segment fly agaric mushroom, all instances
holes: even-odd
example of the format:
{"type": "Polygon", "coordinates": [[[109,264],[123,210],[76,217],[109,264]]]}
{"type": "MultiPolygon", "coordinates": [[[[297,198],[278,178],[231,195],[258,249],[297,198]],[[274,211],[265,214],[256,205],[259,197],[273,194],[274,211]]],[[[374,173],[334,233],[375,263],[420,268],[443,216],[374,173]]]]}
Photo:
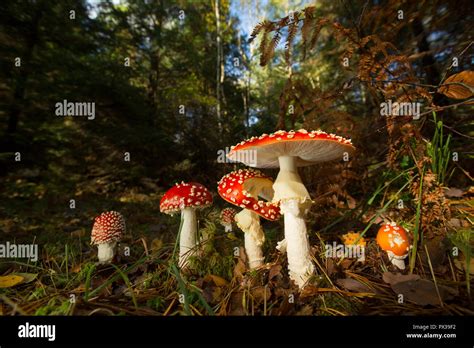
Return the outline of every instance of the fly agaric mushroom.
{"type": "Polygon", "coordinates": [[[100,263],[110,263],[114,257],[116,244],[122,237],[126,230],[125,220],[119,212],[113,211],[105,212],[95,218],[91,236],[91,244],[98,246],[98,258],[100,263]]]}
{"type": "Polygon", "coordinates": [[[253,137],[232,147],[227,157],[232,160],[241,162],[251,167],[264,168],[281,168],[273,187],[275,193],[272,202],[280,205],[281,212],[284,216],[285,226],[286,251],[288,256],[290,278],[294,280],[300,288],[304,286],[314,272],[314,266],[311,261],[310,252],[305,220],[305,215],[312,203],[310,196],[299,175],[297,168],[314,164],[338,159],[354,151],[351,141],[333,134],[329,134],[319,130],[310,132],[303,129],[296,131],[286,131],[280,130],[270,135],[264,134],[259,137],[253,137]]]}
{"type": "Polygon", "coordinates": [[[392,223],[387,223],[380,228],[377,234],[376,240],[378,244],[383,250],[387,252],[388,257],[392,264],[402,270],[406,269],[404,260],[408,255],[411,247],[406,231],[403,227],[399,226],[394,222],[390,222],[392,223]]]}
{"type": "Polygon", "coordinates": [[[225,227],[225,232],[232,232],[232,224],[233,224],[236,213],[235,209],[231,208],[224,208],[221,212],[220,217],[220,221],[221,225],[225,227]]]}
{"type": "Polygon", "coordinates": [[[249,263],[250,270],[256,268],[262,265],[264,259],[261,247],[266,237],[261,229],[259,215],[268,220],[276,220],[280,218],[280,214],[278,206],[269,202],[259,200],[258,196],[263,194],[272,196],[272,180],[259,171],[251,169],[240,169],[224,176],[218,183],[218,192],[222,198],[230,203],[243,208],[241,212],[235,215],[235,221],[245,234],[245,247],[249,263]]]}
{"type": "Polygon", "coordinates": [[[160,212],[172,215],[181,211],[181,223],[180,240],[179,267],[186,268],[188,264],[188,259],[196,253],[197,240],[197,223],[195,210],[207,207],[212,204],[212,196],[209,190],[201,184],[193,182],[186,183],[182,182],[181,184],[177,184],[171,188],[165,193],[160,202],[160,212]]]}

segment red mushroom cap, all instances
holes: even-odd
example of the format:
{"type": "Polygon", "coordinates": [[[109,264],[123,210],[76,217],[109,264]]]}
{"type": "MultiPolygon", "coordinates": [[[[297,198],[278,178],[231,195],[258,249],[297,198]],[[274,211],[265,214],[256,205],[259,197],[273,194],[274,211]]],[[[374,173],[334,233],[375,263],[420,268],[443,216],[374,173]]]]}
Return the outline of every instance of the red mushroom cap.
{"type": "Polygon", "coordinates": [[[253,191],[255,195],[257,195],[266,188],[271,187],[273,181],[267,176],[266,176],[259,171],[251,169],[240,169],[240,170],[232,172],[224,176],[218,183],[218,192],[221,197],[228,202],[239,207],[253,211],[267,220],[277,220],[281,217],[279,206],[270,202],[259,200],[253,197],[251,193],[253,191]]]}
{"type": "Polygon", "coordinates": [[[99,244],[108,243],[120,240],[122,237],[123,233],[125,233],[126,229],[125,221],[123,217],[119,212],[113,211],[108,211],[110,212],[105,212],[95,218],[94,223],[92,230],[91,237],[91,241],[93,245],[99,244]]]}
{"type": "Polygon", "coordinates": [[[314,131],[309,131],[301,129],[297,131],[286,131],[280,130],[273,133],[251,138],[231,147],[231,151],[226,155],[229,159],[243,163],[251,167],[266,168],[279,168],[279,162],[278,157],[283,156],[293,156],[298,157],[296,162],[297,166],[308,166],[320,162],[330,161],[340,158],[344,152],[352,153],[355,149],[350,140],[333,134],[329,134],[320,130],[314,131]],[[255,159],[254,156],[245,156],[245,152],[256,151],[256,163],[252,163],[255,159]]]}
{"type": "Polygon", "coordinates": [[[222,225],[223,224],[231,224],[234,222],[234,218],[236,214],[236,210],[232,208],[224,208],[221,212],[220,217],[222,225]]]}
{"type": "Polygon", "coordinates": [[[393,222],[384,224],[379,230],[376,237],[376,241],[381,248],[386,251],[391,251],[394,255],[399,256],[403,256],[409,253],[410,247],[410,243],[407,234],[406,230],[402,227],[397,225],[397,224],[393,222]]]}
{"type": "Polygon", "coordinates": [[[182,182],[181,184],[177,184],[171,188],[165,193],[160,202],[160,211],[167,214],[173,214],[178,212],[187,207],[198,208],[204,208],[212,204],[212,196],[209,190],[201,184],[193,182],[186,183],[182,182]]]}

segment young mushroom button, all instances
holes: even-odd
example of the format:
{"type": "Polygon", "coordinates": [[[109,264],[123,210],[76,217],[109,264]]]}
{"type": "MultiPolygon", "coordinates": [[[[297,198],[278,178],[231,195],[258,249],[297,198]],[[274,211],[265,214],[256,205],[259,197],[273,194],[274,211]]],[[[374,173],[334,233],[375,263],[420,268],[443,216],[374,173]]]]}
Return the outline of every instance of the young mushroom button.
{"type": "Polygon", "coordinates": [[[236,213],[235,209],[231,208],[224,208],[221,212],[220,216],[220,220],[221,224],[225,228],[225,232],[232,232],[232,224],[233,224],[236,213]]]}
{"type": "Polygon", "coordinates": [[[193,182],[186,183],[182,182],[181,184],[177,184],[171,188],[165,193],[160,202],[160,212],[172,215],[181,211],[181,217],[182,225],[180,233],[180,243],[179,266],[186,269],[189,263],[189,257],[194,255],[197,251],[197,230],[196,209],[201,209],[212,205],[212,196],[208,189],[201,184],[193,182]]]}
{"type": "Polygon", "coordinates": [[[409,240],[405,229],[393,222],[387,223],[380,228],[377,234],[376,240],[378,244],[382,249],[382,250],[386,251],[390,261],[392,264],[402,270],[405,269],[405,264],[404,260],[408,255],[411,248],[409,240]]]}
{"type": "Polygon", "coordinates": [[[114,257],[116,244],[122,237],[126,230],[125,220],[119,212],[113,211],[105,212],[95,218],[91,236],[91,244],[98,245],[98,258],[100,263],[110,263],[114,257]]]}
{"type": "Polygon", "coordinates": [[[314,271],[314,266],[311,261],[310,250],[306,228],[305,215],[312,202],[308,193],[298,173],[297,167],[308,166],[323,162],[346,158],[351,153],[355,150],[350,140],[320,131],[307,131],[303,129],[296,131],[278,131],[272,134],[264,134],[259,137],[254,137],[233,146],[227,156],[230,160],[239,161],[251,167],[264,168],[281,168],[273,186],[275,194],[272,202],[280,205],[281,212],[284,216],[286,247],[290,277],[295,281],[300,288],[305,286],[314,271]]]}

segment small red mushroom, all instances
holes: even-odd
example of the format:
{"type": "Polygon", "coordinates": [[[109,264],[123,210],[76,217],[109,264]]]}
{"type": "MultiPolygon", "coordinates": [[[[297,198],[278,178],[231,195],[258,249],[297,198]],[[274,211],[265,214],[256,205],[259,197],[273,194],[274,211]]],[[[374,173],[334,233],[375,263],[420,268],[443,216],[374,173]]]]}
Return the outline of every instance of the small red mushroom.
{"type": "Polygon", "coordinates": [[[233,224],[236,213],[235,209],[231,208],[224,208],[221,212],[220,217],[220,221],[221,225],[225,227],[225,232],[232,232],[232,224],[233,224]]]}
{"type": "Polygon", "coordinates": [[[399,226],[394,222],[383,224],[379,230],[377,234],[376,240],[379,246],[385,251],[386,251],[390,261],[392,264],[402,270],[405,269],[405,264],[404,259],[408,256],[410,248],[411,248],[408,236],[406,231],[403,227],[399,226]]]}
{"type": "Polygon", "coordinates": [[[98,258],[100,263],[110,263],[112,260],[115,253],[115,248],[116,244],[122,237],[126,230],[125,220],[119,212],[113,211],[105,212],[95,218],[91,236],[91,244],[98,245],[98,258]]]}
{"type": "Polygon", "coordinates": [[[196,209],[201,209],[212,205],[212,196],[209,190],[201,184],[193,182],[186,183],[182,182],[181,184],[177,184],[171,188],[165,193],[160,202],[160,212],[172,215],[181,211],[181,217],[182,225],[180,233],[180,243],[179,266],[182,268],[187,268],[189,257],[194,255],[197,251],[196,249],[197,243],[197,230],[196,209]]]}

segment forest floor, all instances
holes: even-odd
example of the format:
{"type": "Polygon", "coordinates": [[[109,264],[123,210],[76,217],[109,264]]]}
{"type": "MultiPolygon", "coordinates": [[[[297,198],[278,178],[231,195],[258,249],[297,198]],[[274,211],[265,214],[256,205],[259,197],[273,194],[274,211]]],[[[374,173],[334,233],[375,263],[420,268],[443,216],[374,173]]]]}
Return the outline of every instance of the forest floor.
{"type": "MultiPolygon", "coordinates": [[[[276,243],[283,238],[283,223],[263,223],[267,238],[264,247],[267,262],[260,269],[248,271],[246,264],[242,232],[235,228],[233,234],[226,234],[218,221],[220,209],[216,206],[199,212],[200,233],[209,236],[209,241],[200,247],[200,257],[195,258],[189,271],[179,273],[176,263],[176,238],[179,228],[179,215],[171,217],[159,213],[159,199],[162,192],[150,179],[144,179],[140,186],[120,190],[123,184],[99,175],[77,201],[74,209],[69,209],[69,199],[43,185],[48,180],[37,172],[10,174],[3,183],[0,200],[9,204],[0,207],[0,228],[4,234],[2,239],[17,243],[35,243],[39,245],[39,262],[7,260],[0,262],[0,274],[18,277],[0,285],[0,315],[279,315],[433,315],[437,314],[474,315],[474,304],[468,293],[472,287],[466,261],[450,254],[449,239],[435,239],[426,244],[425,252],[420,251],[412,274],[407,270],[400,272],[389,263],[385,253],[379,249],[374,240],[376,229],[369,229],[366,235],[367,243],[365,261],[326,258],[323,245],[340,239],[340,222],[323,231],[310,231],[313,259],[317,269],[314,284],[300,292],[288,279],[286,256],[275,249],[276,243]],[[127,233],[119,245],[114,263],[110,265],[97,265],[97,248],[89,244],[93,219],[105,208],[121,211],[127,222],[127,233]],[[90,192],[94,187],[114,187],[106,192],[90,192]]],[[[474,192],[470,190],[451,198],[452,224],[464,225],[473,220],[474,192]]],[[[474,271],[471,260],[470,274],[474,271]]]]}

